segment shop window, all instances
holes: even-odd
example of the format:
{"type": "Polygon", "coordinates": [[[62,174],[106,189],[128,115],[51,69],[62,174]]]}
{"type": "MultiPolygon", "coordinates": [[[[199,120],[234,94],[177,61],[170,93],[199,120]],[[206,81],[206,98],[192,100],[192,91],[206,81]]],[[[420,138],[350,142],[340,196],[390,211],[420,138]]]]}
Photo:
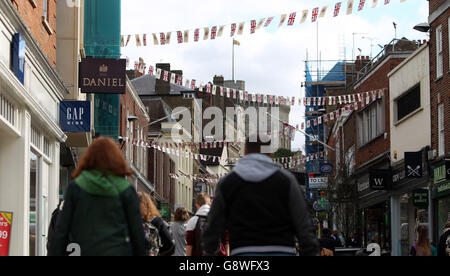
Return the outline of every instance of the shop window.
{"type": "Polygon", "coordinates": [[[397,114],[397,121],[401,120],[421,107],[421,97],[420,84],[418,84],[403,96],[396,100],[397,114]]]}
{"type": "Polygon", "coordinates": [[[38,192],[39,184],[39,158],[34,152],[30,152],[30,182],[29,213],[29,256],[37,256],[37,252],[38,248],[37,244],[38,240],[38,220],[37,216],[38,212],[38,196],[39,190],[38,192]]]}

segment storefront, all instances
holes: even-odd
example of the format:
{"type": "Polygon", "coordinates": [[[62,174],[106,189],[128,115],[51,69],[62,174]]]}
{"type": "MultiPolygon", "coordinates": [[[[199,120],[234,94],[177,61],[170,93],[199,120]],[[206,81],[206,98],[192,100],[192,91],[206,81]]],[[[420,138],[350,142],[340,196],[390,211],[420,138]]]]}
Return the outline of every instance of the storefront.
{"type": "Polygon", "coordinates": [[[433,239],[434,241],[438,241],[440,235],[442,235],[445,224],[450,213],[450,181],[446,179],[446,168],[445,161],[443,160],[436,163],[432,166],[433,178],[432,200],[433,210],[433,226],[434,224],[433,239]]]}

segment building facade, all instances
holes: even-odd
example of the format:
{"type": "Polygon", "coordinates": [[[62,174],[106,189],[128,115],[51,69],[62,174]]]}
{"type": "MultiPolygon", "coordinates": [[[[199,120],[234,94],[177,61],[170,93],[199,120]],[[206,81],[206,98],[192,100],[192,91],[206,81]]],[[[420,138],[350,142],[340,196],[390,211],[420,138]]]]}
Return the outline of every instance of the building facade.
{"type": "Polygon", "coordinates": [[[13,213],[13,222],[10,243],[9,254],[17,256],[30,255],[45,255],[48,224],[52,213],[59,201],[60,155],[60,145],[68,138],[59,126],[59,102],[65,98],[68,92],[62,80],[55,69],[56,65],[56,8],[55,1],[0,1],[0,8],[0,165],[0,210],[13,213]]]}

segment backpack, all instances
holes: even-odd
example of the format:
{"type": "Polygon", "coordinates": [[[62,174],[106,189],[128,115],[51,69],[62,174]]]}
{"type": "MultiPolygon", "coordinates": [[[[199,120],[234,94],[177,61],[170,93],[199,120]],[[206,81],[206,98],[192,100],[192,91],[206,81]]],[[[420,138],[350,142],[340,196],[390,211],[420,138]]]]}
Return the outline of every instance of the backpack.
{"type": "Polygon", "coordinates": [[[446,244],[445,242],[446,247],[445,248],[446,256],[450,256],[450,236],[449,234],[446,240],[446,244]]]}
{"type": "Polygon", "coordinates": [[[159,254],[160,248],[162,247],[162,243],[159,231],[151,222],[145,223],[143,225],[145,236],[147,243],[147,256],[158,256],[159,254]]]}
{"type": "Polygon", "coordinates": [[[202,238],[207,221],[207,216],[204,216],[196,215],[198,218],[194,232],[195,232],[195,248],[200,256],[204,255],[203,254],[203,249],[201,243],[202,238]]]}
{"type": "Polygon", "coordinates": [[[51,241],[56,229],[56,225],[58,217],[62,210],[63,202],[61,201],[53,212],[51,216],[51,218],[48,230],[47,238],[47,242],[46,247],[48,252],[50,249],[51,241]]]}

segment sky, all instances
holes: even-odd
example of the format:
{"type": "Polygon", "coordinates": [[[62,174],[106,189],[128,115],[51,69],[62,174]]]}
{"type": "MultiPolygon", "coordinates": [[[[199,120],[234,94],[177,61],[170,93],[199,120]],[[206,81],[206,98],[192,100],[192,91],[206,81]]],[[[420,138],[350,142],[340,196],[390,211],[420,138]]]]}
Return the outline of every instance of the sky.
{"type": "MultiPolygon", "coordinates": [[[[304,97],[305,92],[301,85],[304,80],[305,60],[329,60],[333,63],[342,58],[351,59],[353,52],[367,56],[375,56],[382,50],[378,45],[388,44],[392,39],[405,37],[411,40],[428,39],[428,35],[412,29],[415,25],[428,21],[428,0],[391,0],[388,5],[384,5],[384,0],[379,0],[376,7],[372,9],[372,0],[367,0],[363,11],[357,11],[360,0],[355,0],[352,15],[346,15],[347,0],[343,1],[339,16],[333,17],[334,5],[342,0],[271,0],[170,0],[160,1],[138,0],[122,0],[122,35],[134,35],[128,46],[122,49],[122,58],[129,58],[131,66],[142,57],[147,66],[162,62],[171,64],[171,70],[183,70],[184,77],[205,82],[212,81],[215,75],[222,75],[227,80],[232,79],[232,39],[229,33],[231,23],[246,22],[243,35],[236,35],[235,39],[240,42],[240,46],[235,46],[235,80],[245,80],[247,91],[252,94],[257,93],[289,97],[304,97]],[[177,44],[176,31],[190,30],[221,25],[226,26],[222,37],[212,40],[204,40],[194,43],[191,35],[189,43],[177,44]],[[249,21],[272,17],[275,17],[269,28],[262,28],[250,35],[249,21]],[[167,45],[153,45],[151,33],[172,32],[171,44],[167,45]],[[289,14],[297,11],[296,23],[292,26],[285,25],[278,29],[281,14],[289,14]],[[311,10],[316,7],[320,8],[328,6],[326,15],[315,22],[311,23],[311,10]],[[135,47],[134,34],[147,34],[147,47],[135,47]],[[308,19],[300,25],[301,11],[309,9],[308,19]],[[397,25],[396,33],[393,22],[397,25]]],[[[291,108],[290,124],[294,126],[304,121],[304,107],[297,105],[291,108]]],[[[304,136],[298,131],[292,145],[292,149],[302,149],[305,142],[304,136]]]]}

